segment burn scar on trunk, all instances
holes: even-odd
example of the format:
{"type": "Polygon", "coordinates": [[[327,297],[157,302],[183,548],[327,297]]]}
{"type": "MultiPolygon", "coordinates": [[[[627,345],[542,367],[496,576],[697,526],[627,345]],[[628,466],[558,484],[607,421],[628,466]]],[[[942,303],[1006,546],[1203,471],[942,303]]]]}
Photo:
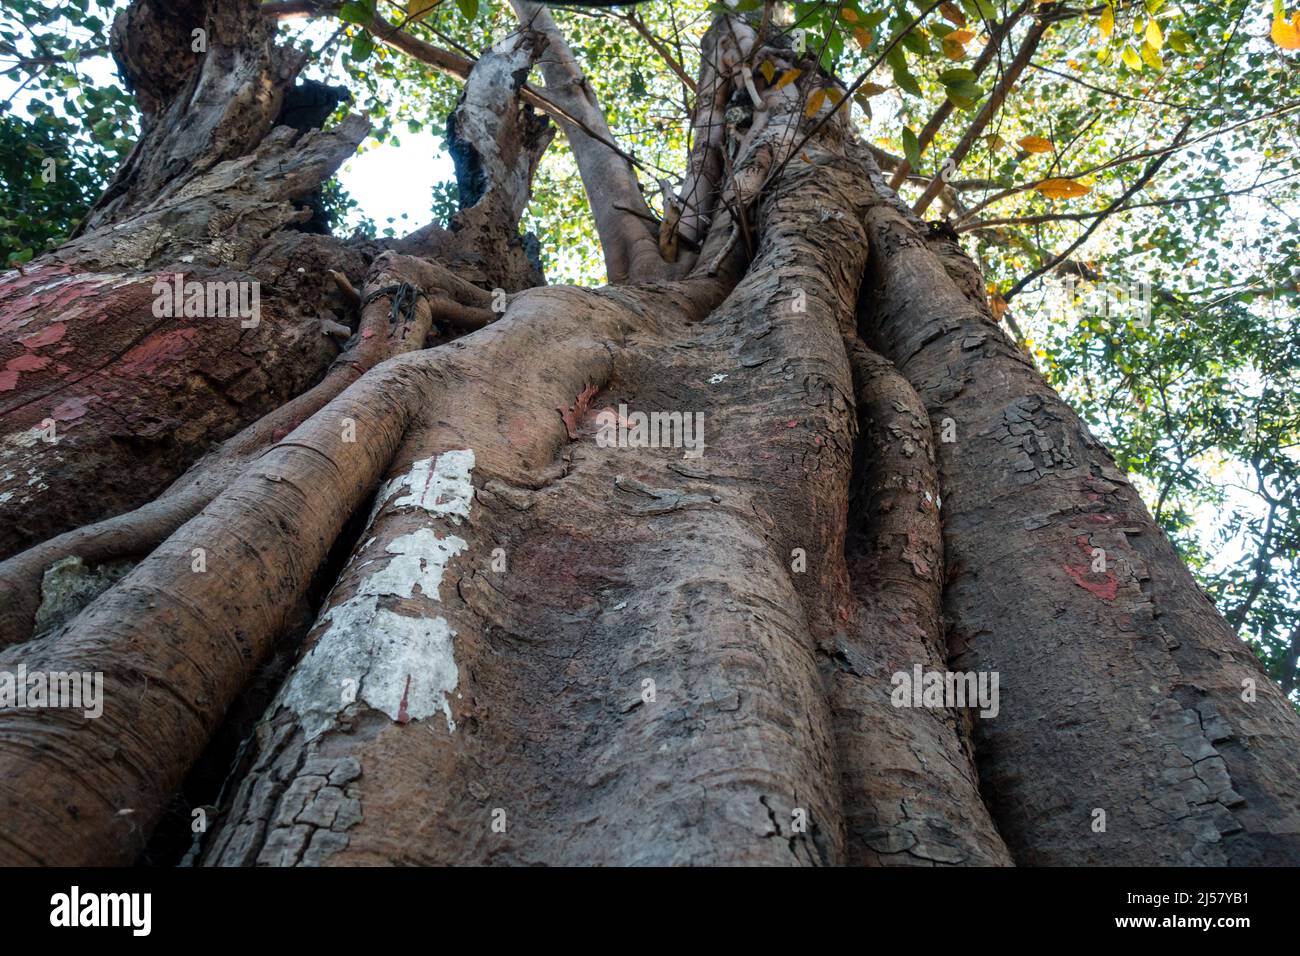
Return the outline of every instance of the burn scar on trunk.
{"type": "Polygon", "coordinates": [[[277,704],[295,711],[309,741],[334,727],[342,709],[359,700],[399,723],[421,720],[442,711],[450,733],[456,729],[449,698],[458,685],[459,675],[453,652],[454,632],[443,617],[430,614],[414,617],[380,606],[387,598],[441,600],[439,591],[448,562],[466,551],[468,543],[451,531],[469,515],[473,492],[470,476],[475,462],[473,450],[455,450],[415,462],[410,472],[387,483],[377,497],[375,515],[385,508],[422,510],[431,514],[430,525],[394,538],[383,547],[388,563],[363,579],[350,599],[326,609],[316,623],[327,628],[300,662],[280,693],[277,704]],[[404,487],[408,493],[393,498],[404,487]]]}

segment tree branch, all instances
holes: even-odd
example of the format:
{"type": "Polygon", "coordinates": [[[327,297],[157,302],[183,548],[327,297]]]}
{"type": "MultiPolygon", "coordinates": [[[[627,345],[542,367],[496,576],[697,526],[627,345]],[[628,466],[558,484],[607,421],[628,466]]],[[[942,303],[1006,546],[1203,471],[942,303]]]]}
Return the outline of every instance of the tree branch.
{"type": "MultiPolygon", "coordinates": [[[[1118,199],[1111,203],[1065,250],[1043,266],[1021,277],[1003,297],[1007,301],[1024,289],[1028,284],[1051,270],[1067,258],[1089,238],[1106,218],[1118,209],[1133,195],[1145,186],[1155,175],[1172,154],[1172,150],[1164,150],[1152,160],[1139,176],[1118,199]]],[[[1187,120],[1175,136],[1172,146],[1176,147],[1185,136],[1191,125],[1191,120],[1187,120]]]]}
{"type": "MultiPolygon", "coordinates": [[[[978,78],[1000,49],[1001,44],[1028,8],[1032,0],[1026,0],[993,29],[990,37],[971,69],[978,78]]],[[[928,146],[954,109],[954,103],[946,97],[918,135],[918,153],[923,154],[928,146]]],[[[909,162],[904,158],[894,171],[889,183],[890,188],[897,191],[912,170],[909,162]]]]}
{"type": "Polygon", "coordinates": [[[685,70],[681,63],[675,58],[663,43],[648,28],[634,10],[630,10],[625,14],[626,19],[659,55],[665,63],[678,77],[692,94],[696,94],[696,83],[685,70]]]}
{"type": "Polygon", "coordinates": [[[510,0],[520,24],[545,36],[549,47],[539,62],[548,100],[560,107],[566,115],[557,117],[570,142],[587,195],[602,246],[609,282],[617,283],[654,277],[663,269],[657,239],[640,219],[650,214],[633,168],[635,164],[621,150],[611,149],[613,140],[605,115],[598,105],[581,67],[554,20],[542,5],[525,0],[510,0]]]}
{"type": "MultiPolygon", "coordinates": [[[[964,133],[949,157],[954,168],[960,166],[975,141],[984,130],[1002,105],[1015,82],[1026,67],[1052,20],[1047,17],[1036,18],[1023,40],[1015,56],[1008,65],[999,82],[990,93],[989,98],[964,133]]],[[[921,216],[945,185],[941,177],[935,176],[912,208],[921,216]]]]}

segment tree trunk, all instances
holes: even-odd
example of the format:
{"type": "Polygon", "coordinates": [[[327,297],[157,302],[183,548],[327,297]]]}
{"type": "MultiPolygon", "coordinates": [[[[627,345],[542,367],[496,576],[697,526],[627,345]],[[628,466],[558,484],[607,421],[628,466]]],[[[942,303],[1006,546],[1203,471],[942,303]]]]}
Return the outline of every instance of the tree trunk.
{"type": "Polygon", "coordinates": [[[206,822],[186,859],[211,865],[638,863],[946,865],[1300,863],[1300,719],[1196,585],[1115,464],[990,317],[979,271],[954,243],[901,206],[831,97],[808,117],[810,88],[834,83],[755,20],[721,17],[705,38],[688,193],[669,206],[681,229],[649,229],[630,166],[606,144],[609,130],[550,16],[520,0],[521,29],[476,60],[450,128],[464,208],[454,221],[385,245],[298,232],[306,198],[365,134],[355,117],[326,132],[276,125],[301,63],[276,48],[254,2],[197,0],[175,19],[138,0],[114,27],[115,50],[148,115],[137,151],[71,243],[0,284],[8,363],[0,600],[0,670],[103,672],[103,716],[56,708],[0,709],[0,863],[105,864],[156,858],[193,811],[206,822]],[[523,77],[538,63],[584,174],[614,285],[545,288],[517,227],[550,127],[521,102],[523,77]],[[180,272],[189,280],[262,282],[262,321],[152,316],[154,281],[180,272]],[[978,702],[899,692],[915,672],[978,674],[1001,694],[978,702]],[[736,67],[756,49],[803,78],[778,90],[736,67]],[[649,412],[678,414],[670,448],[625,441],[649,412]],[[209,51],[187,62],[156,54],[199,21],[208,27],[209,51]],[[320,331],[345,326],[342,347],[320,331]]]}

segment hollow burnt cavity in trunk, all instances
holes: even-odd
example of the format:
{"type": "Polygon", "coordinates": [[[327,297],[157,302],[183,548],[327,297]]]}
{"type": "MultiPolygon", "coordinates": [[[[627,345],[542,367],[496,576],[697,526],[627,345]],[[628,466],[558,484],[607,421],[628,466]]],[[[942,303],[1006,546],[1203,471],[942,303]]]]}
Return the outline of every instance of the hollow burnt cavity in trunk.
{"type": "Polygon", "coordinates": [[[141,142],[71,243],[0,281],[4,442],[0,671],[102,673],[104,711],[0,707],[0,862],[34,864],[184,862],[204,865],[537,864],[953,865],[1300,862],[1296,715],[1199,590],[1113,461],[990,318],[977,266],[898,201],[832,96],[809,111],[812,89],[840,87],[760,16],[720,15],[705,35],[686,178],[657,223],[560,28],[538,4],[512,3],[521,26],[464,68],[465,89],[447,126],[463,204],[455,219],[385,243],[308,233],[310,196],[367,132],[357,116],[322,130],[293,92],[301,57],[278,46],[257,3],[195,0],[170,11],[136,0],[114,25],[114,50],[146,113],[141,142]],[[547,286],[520,226],[539,161],[557,127],[569,138],[596,221],[611,285],[547,286]],[[258,282],[260,321],[154,313],[156,282],[258,282]],[[194,23],[210,32],[206,56],[163,56],[194,23]],[[800,79],[783,85],[741,67],[757,51],[800,79]],[[183,835],[189,799],[206,823],[191,843],[183,835]]]}

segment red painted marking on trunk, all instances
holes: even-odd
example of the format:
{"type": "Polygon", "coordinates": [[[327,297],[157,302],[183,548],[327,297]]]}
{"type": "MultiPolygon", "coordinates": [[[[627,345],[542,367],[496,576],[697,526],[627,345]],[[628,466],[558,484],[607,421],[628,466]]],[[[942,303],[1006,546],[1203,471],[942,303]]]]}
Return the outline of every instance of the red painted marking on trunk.
{"type": "Polygon", "coordinates": [[[786,428],[793,428],[797,427],[798,423],[796,420],[789,420],[786,424],[786,428]]]}
{"type": "Polygon", "coordinates": [[[578,440],[577,426],[585,415],[591,400],[597,393],[596,385],[588,385],[576,396],[575,403],[568,409],[560,407],[556,408],[565,424],[568,437],[571,441],[578,440]]]}
{"type": "Polygon", "coordinates": [[[65,275],[70,275],[73,271],[70,265],[61,266],[57,265],[47,265],[33,269],[29,269],[23,274],[5,282],[6,289],[19,290],[43,283],[48,279],[65,275]]]}
{"type": "Polygon", "coordinates": [[[117,374],[127,377],[140,376],[153,372],[162,365],[172,363],[189,350],[199,333],[198,329],[190,327],[171,330],[151,336],[129,351],[122,359],[116,370],[117,374]]]}
{"type": "Polygon", "coordinates": [[[40,331],[23,336],[18,336],[18,341],[27,348],[33,350],[59,342],[67,332],[67,324],[63,322],[55,322],[40,331]]]}
{"type": "Polygon", "coordinates": [[[51,364],[51,359],[45,356],[26,354],[15,357],[6,363],[6,369],[21,372],[37,371],[51,364]]]}
{"type": "MultiPolygon", "coordinates": [[[[19,327],[35,322],[43,324],[48,316],[93,314],[102,311],[98,308],[105,297],[105,286],[114,277],[98,275],[75,276],[70,280],[65,279],[73,272],[70,268],[49,268],[35,271],[20,279],[4,282],[0,289],[0,330],[19,327]]],[[[151,287],[146,284],[140,284],[141,295],[151,287]]],[[[109,301],[115,300],[117,296],[110,294],[109,301]]],[[[47,334],[43,328],[37,335],[47,334]]]]}
{"type": "Polygon", "coordinates": [[[93,395],[84,397],[70,398],[65,400],[52,411],[51,417],[58,421],[69,422],[81,418],[86,414],[87,407],[94,399],[93,395]]]}
{"type": "Polygon", "coordinates": [[[1105,601],[1113,601],[1118,593],[1119,581],[1114,571],[1108,568],[1099,581],[1097,574],[1091,570],[1092,554],[1092,546],[1088,535],[1080,535],[1075,538],[1076,546],[1085,554],[1085,562],[1080,567],[1069,563],[1062,566],[1067,575],[1079,586],[1105,601]]]}
{"type": "MultiPolygon", "coordinates": [[[[436,474],[436,460],[435,467],[429,469],[424,485],[420,492],[419,498],[422,500],[427,496],[429,488],[436,474]]],[[[436,505],[445,503],[445,498],[440,494],[434,504],[436,505]]],[[[415,492],[414,487],[411,492],[415,492]]]]}
{"type": "Polygon", "coordinates": [[[48,357],[27,354],[15,357],[6,363],[4,371],[0,373],[0,392],[12,390],[17,386],[21,373],[37,371],[49,365],[51,361],[48,357]]]}
{"type": "Polygon", "coordinates": [[[364,339],[368,339],[374,336],[375,332],[374,328],[364,328],[361,333],[361,337],[364,339]]]}
{"type": "Polygon", "coordinates": [[[408,705],[409,692],[411,681],[411,675],[408,674],[403,694],[399,706],[398,714],[396,720],[399,724],[405,724],[409,722],[408,705]]]}

